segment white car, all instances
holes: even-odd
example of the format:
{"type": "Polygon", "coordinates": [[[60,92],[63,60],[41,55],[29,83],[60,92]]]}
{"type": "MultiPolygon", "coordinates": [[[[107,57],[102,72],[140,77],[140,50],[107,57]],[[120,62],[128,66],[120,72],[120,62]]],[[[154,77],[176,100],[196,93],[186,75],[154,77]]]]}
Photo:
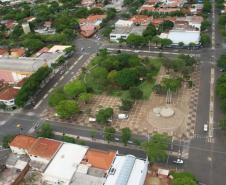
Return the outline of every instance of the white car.
{"type": "Polygon", "coordinates": [[[208,125],[206,124],[204,124],[204,131],[207,132],[208,130],[208,125]]]}
{"type": "Polygon", "coordinates": [[[178,164],[183,164],[185,162],[183,160],[178,158],[178,160],[177,158],[174,162],[173,160],[173,163],[178,164]]]}
{"type": "Polygon", "coordinates": [[[90,117],[89,118],[89,122],[96,122],[96,118],[90,117]]]}
{"type": "Polygon", "coordinates": [[[118,142],[120,141],[120,139],[116,137],[113,139],[118,142]]]}
{"type": "Polygon", "coordinates": [[[118,119],[124,120],[122,119],[128,119],[128,114],[118,114],[118,119]]]}

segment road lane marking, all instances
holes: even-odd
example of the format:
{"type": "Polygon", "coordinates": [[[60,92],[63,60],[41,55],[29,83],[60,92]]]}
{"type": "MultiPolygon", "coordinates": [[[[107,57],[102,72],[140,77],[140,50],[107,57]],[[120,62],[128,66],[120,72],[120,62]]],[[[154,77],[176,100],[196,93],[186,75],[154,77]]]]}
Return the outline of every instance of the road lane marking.
{"type": "Polygon", "coordinates": [[[41,100],[35,105],[34,109],[37,109],[43,101],[43,99],[41,100]]]}

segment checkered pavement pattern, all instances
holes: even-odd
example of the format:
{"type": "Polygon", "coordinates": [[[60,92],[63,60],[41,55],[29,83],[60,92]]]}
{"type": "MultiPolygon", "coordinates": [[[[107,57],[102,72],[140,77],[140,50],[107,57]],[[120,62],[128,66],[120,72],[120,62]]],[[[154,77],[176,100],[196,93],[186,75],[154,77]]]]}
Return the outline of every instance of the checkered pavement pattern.
{"type": "Polygon", "coordinates": [[[195,128],[197,112],[198,97],[199,95],[200,72],[199,65],[196,71],[195,71],[193,75],[193,79],[192,79],[194,84],[192,89],[190,101],[189,108],[189,113],[187,119],[187,126],[186,133],[185,137],[191,139],[193,137],[194,137],[195,128]]]}

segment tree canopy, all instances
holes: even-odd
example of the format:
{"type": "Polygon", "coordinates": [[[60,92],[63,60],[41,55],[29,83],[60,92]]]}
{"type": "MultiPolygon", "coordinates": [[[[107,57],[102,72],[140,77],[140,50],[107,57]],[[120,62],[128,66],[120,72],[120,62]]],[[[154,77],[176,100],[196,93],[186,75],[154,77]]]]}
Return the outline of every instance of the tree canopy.
{"type": "Polygon", "coordinates": [[[56,111],[60,118],[65,118],[63,119],[71,118],[74,114],[79,112],[80,111],[79,108],[78,104],[73,100],[63,100],[61,101],[60,101],[58,105],[56,107],[56,111]]]}
{"type": "Polygon", "coordinates": [[[108,143],[114,139],[114,135],[116,131],[115,130],[113,127],[105,127],[104,132],[104,137],[106,141],[107,139],[108,143]]]}
{"type": "Polygon", "coordinates": [[[143,143],[143,147],[145,151],[148,156],[150,162],[164,162],[166,160],[167,156],[167,149],[170,141],[168,136],[163,134],[154,134],[148,142],[143,143]]]}
{"type": "Polygon", "coordinates": [[[126,127],[126,128],[121,129],[121,139],[125,146],[127,145],[129,140],[131,139],[132,133],[130,129],[131,128],[126,127]]]}
{"type": "Polygon", "coordinates": [[[217,66],[221,68],[226,69],[226,55],[221,55],[219,59],[217,61],[217,66]]]}
{"type": "Polygon", "coordinates": [[[52,125],[50,125],[47,123],[43,123],[41,127],[37,132],[37,137],[52,138],[53,138],[54,134],[53,135],[53,130],[51,126],[52,125]]]}
{"type": "Polygon", "coordinates": [[[111,108],[107,108],[99,110],[97,114],[96,115],[96,119],[97,123],[103,124],[107,124],[108,120],[112,117],[113,113],[113,109],[111,108]]]}
{"type": "Polygon", "coordinates": [[[173,185],[197,185],[197,180],[194,175],[190,174],[192,173],[185,172],[181,172],[179,173],[174,173],[172,174],[173,178],[173,185]]]}

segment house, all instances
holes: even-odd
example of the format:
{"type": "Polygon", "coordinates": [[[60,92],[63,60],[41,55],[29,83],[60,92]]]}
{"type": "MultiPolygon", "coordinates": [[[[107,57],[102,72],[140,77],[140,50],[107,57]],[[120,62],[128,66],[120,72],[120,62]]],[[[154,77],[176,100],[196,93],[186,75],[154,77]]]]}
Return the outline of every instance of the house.
{"type": "Polygon", "coordinates": [[[85,26],[80,26],[80,33],[83,37],[88,38],[92,36],[96,33],[96,27],[92,25],[83,25],[85,26]]]}
{"type": "Polygon", "coordinates": [[[127,39],[130,34],[142,35],[144,30],[145,30],[147,26],[142,26],[144,25],[138,26],[134,25],[133,22],[134,21],[122,20],[118,20],[115,24],[115,28],[110,34],[110,41],[115,42],[119,42],[121,38],[122,39],[127,39]]]}
{"type": "Polygon", "coordinates": [[[16,154],[22,155],[23,154],[27,154],[27,153],[31,146],[35,143],[36,139],[34,137],[23,135],[17,135],[9,144],[9,146],[12,152],[16,154]]]}
{"type": "Polygon", "coordinates": [[[62,142],[46,138],[38,138],[30,147],[27,153],[32,161],[45,164],[48,164],[50,161],[55,155],[60,148],[62,144],[62,142]]]}
{"type": "Polygon", "coordinates": [[[88,149],[88,147],[75,144],[65,143],[64,143],[48,166],[43,174],[43,181],[50,184],[55,184],[68,185],[72,182],[73,178],[74,175],[77,170],[79,165],[83,159],[88,149]]]}
{"type": "Polygon", "coordinates": [[[127,20],[118,20],[115,24],[115,28],[129,27],[131,27],[133,25],[133,21],[127,20]]]}
{"type": "Polygon", "coordinates": [[[148,169],[148,163],[149,165],[148,159],[139,159],[132,155],[124,155],[126,156],[117,155],[114,160],[111,167],[108,171],[106,178],[105,185],[142,185],[144,184],[148,169]]]}
{"type": "Polygon", "coordinates": [[[15,105],[15,98],[19,91],[19,90],[13,87],[7,87],[7,88],[0,91],[0,103],[3,104],[8,107],[14,107],[15,105]]]}
{"type": "Polygon", "coordinates": [[[10,51],[10,56],[13,57],[17,57],[15,58],[19,57],[23,57],[25,54],[25,49],[23,48],[12,48],[10,51]]]}
{"type": "Polygon", "coordinates": [[[203,4],[192,4],[190,8],[189,9],[190,14],[192,15],[196,15],[202,13],[203,8],[203,4]]]}
{"type": "Polygon", "coordinates": [[[108,170],[111,166],[112,162],[114,159],[116,155],[116,152],[114,151],[105,151],[93,149],[89,149],[86,154],[83,160],[85,163],[91,165],[93,167],[98,168],[104,170],[108,170]]]}
{"type": "Polygon", "coordinates": [[[173,29],[168,32],[170,33],[162,33],[160,36],[161,39],[165,38],[170,39],[173,43],[173,45],[179,45],[179,43],[183,43],[186,47],[187,46],[192,43],[196,45],[199,45],[200,41],[200,31],[198,30],[194,30],[178,29],[173,29]]]}
{"type": "Polygon", "coordinates": [[[34,30],[34,32],[38,33],[42,35],[51,35],[56,33],[56,29],[54,28],[52,28],[52,22],[50,21],[45,21],[43,25],[40,27],[34,30]]]}
{"type": "Polygon", "coordinates": [[[199,31],[201,27],[201,23],[203,22],[203,18],[202,16],[198,16],[194,15],[194,16],[178,17],[176,19],[175,24],[177,24],[179,20],[180,21],[184,21],[188,23],[188,25],[194,28],[197,28],[199,31]]]}
{"type": "Polygon", "coordinates": [[[1,65],[1,58],[0,60],[0,66],[2,66],[2,69],[0,69],[0,80],[5,82],[6,83],[12,84],[16,84],[23,79],[29,77],[32,73],[32,72],[28,70],[28,71],[21,70],[21,72],[18,68],[17,70],[16,67],[17,63],[14,67],[13,65],[15,64],[11,63],[10,62],[8,66],[4,65],[1,65]],[[10,65],[12,64],[12,66],[10,65]]]}
{"type": "Polygon", "coordinates": [[[93,7],[96,3],[96,1],[94,0],[82,0],[81,3],[81,5],[88,8],[93,7]]]}
{"type": "Polygon", "coordinates": [[[146,26],[150,23],[153,18],[153,17],[148,16],[144,15],[135,15],[131,18],[130,19],[131,22],[132,20],[133,24],[137,25],[141,25],[146,26]]]}

